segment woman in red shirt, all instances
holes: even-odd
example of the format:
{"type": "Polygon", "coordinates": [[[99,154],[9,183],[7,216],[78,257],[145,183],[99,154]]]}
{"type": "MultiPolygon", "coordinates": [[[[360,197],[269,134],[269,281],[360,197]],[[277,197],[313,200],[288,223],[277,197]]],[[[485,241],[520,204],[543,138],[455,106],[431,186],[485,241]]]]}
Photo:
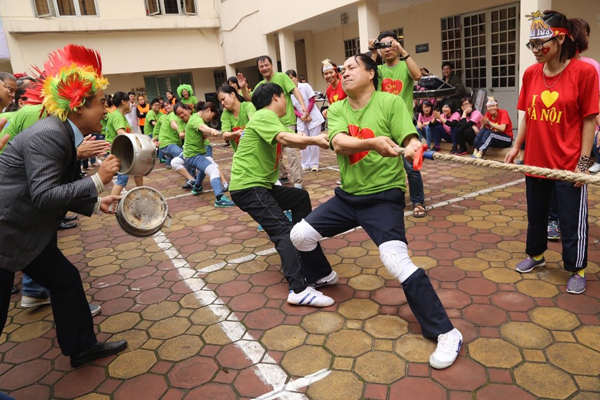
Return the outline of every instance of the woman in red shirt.
{"type": "Polygon", "coordinates": [[[511,119],[507,111],[498,108],[498,103],[493,97],[489,97],[486,104],[487,112],[482,120],[483,126],[474,139],[474,145],[475,149],[472,158],[481,158],[488,147],[503,148],[507,148],[511,146],[513,138],[513,128],[511,119]]]}
{"type": "MultiPolygon", "coordinates": [[[[526,165],[588,173],[596,116],[599,112],[598,95],[598,75],[593,66],[576,59],[578,42],[584,39],[585,31],[580,21],[570,19],[556,11],[532,12],[533,23],[527,48],[532,50],[537,62],[525,71],[517,108],[525,112],[513,147],[506,157],[505,162],[513,162],[523,141],[527,141],[524,160],[526,165]]],[[[528,215],[528,224],[526,248],[527,258],[517,264],[516,271],[526,273],[545,264],[544,253],[547,248],[547,227],[550,199],[555,191],[558,202],[559,217],[561,222],[564,268],[572,273],[567,283],[567,292],[575,294],[584,293],[586,286],[585,269],[587,265],[588,224],[587,185],[526,175],[526,188],[528,215]]]]}

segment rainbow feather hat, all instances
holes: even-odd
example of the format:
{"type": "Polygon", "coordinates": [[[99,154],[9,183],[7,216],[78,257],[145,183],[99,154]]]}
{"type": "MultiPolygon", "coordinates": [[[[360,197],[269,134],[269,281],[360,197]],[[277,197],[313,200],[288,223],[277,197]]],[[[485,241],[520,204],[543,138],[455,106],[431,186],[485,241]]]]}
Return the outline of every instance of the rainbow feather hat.
{"type": "Polygon", "coordinates": [[[86,98],[93,97],[97,91],[105,89],[108,84],[108,80],[102,76],[102,64],[100,55],[97,51],[78,45],[70,44],[51,53],[48,60],[44,65],[44,69],[33,67],[39,81],[29,86],[26,92],[27,104],[42,104],[44,110],[65,122],[70,111],[75,111],[85,103],[86,98]]]}

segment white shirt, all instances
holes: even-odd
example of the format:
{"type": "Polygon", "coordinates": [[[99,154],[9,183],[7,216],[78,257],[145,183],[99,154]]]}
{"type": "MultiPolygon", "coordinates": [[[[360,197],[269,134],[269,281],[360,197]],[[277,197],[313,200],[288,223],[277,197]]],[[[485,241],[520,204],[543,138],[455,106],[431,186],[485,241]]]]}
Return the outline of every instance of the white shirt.
{"type": "MultiPolygon", "coordinates": [[[[324,122],[324,118],[315,103],[309,115],[312,119],[306,127],[306,123],[297,118],[297,131],[307,133],[308,129],[313,129],[317,126],[320,126],[324,122]]],[[[310,98],[317,97],[311,86],[307,83],[299,83],[298,88],[302,95],[305,106],[308,107],[310,98]]],[[[296,110],[300,111],[301,109],[300,104],[293,94],[291,98],[296,110]]]]}

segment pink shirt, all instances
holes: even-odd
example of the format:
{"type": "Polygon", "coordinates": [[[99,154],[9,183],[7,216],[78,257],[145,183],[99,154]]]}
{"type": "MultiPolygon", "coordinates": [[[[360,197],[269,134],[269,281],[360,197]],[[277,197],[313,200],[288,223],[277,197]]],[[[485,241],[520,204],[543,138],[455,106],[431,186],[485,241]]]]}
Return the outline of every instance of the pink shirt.
{"type": "MultiPolygon", "coordinates": [[[[460,120],[461,116],[458,112],[454,112],[450,117],[445,120],[450,121],[456,121],[460,120]]],[[[451,127],[445,124],[442,124],[446,132],[446,133],[450,134],[451,132],[451,127]]],[[[438,118],[438,122],[443,123],[439,120],[438,118]]]]}
{"type": "Polygon", "coordinates": [[[424,113],[419,113],[417,121],[422,124],[428,123],[432,121],[434,119],[433,116],[433,115],[428,116],[428,117],[423,114],[424,113]]]}
{"type": "MultiPolygon", "coordinates": [[[[593,66],[596,70],[600,78],[600,65],[596,60],[586,57],[580,57],[580,60],[589,64],[593,66]]],[[[596,128],[598,129],[600,126],[597,125],[596,128]]],[[[599,80],[599,85],[600,87],[600,79],[599,80]]],[[[600,88],[599,87],[599,92],[600,92],[600,88]]]]}
{"type": "Polygon", "coordinates": [[[470,121],[474,122],[478,129],[481,129],[483,116],[478,110],[473,110],[470,115],[466,117],[466,119],[469,123],[470,121]]]}

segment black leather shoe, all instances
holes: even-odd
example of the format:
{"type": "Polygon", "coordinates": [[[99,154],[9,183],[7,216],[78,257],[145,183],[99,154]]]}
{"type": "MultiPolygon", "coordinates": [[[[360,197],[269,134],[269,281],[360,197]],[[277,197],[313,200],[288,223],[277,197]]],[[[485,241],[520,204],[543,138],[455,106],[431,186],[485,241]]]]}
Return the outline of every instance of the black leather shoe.
{"type": "Polygon", "coordinates": [[[70,356],[70,362],[72,367],[75,368],[82,366],[96,359],[110,356],[118,353],[127,347],[127,341],[123,340],[112,342],[98,342],[89,349],[78,354],[70,356]]]}
{"type": "Polygon", "coordinates": [[[70,216],[66,216],[63,218],[63,222],[70,222],[74,221],[78,219],[78,216],[75,214],[74,214],[70,216]]]}
{"type": "Polygon", "coordinates": [[[60,230],[64,230],[74,228],[77,226],[77,223],[63,222],[61,222],[58,228],[60,230]]]}

